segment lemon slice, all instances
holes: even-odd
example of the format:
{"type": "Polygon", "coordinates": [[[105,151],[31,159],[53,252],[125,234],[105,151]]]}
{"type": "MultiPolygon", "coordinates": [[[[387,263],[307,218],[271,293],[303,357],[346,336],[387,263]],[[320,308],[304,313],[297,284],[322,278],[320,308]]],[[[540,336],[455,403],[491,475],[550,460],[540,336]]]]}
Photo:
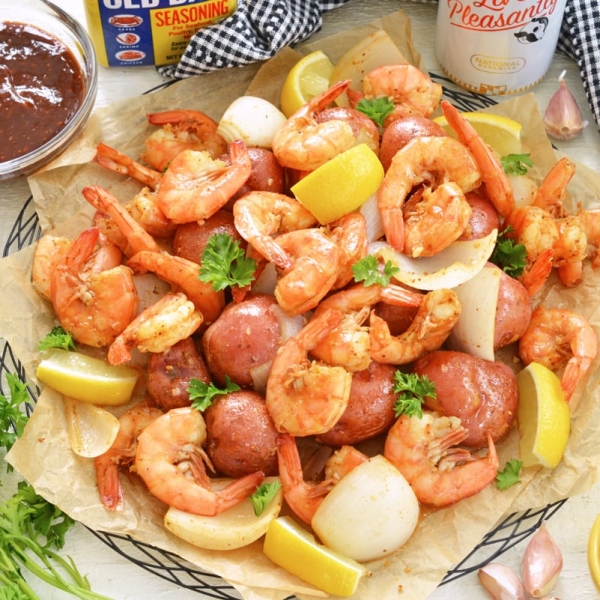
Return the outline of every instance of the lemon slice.
{"type": "Polygon", "coordinates": [[[384,171],[380,161],[373,151],[365,144],[359,144],[340,154],[316,169],[303,178],[291,188],[292,193],[315,217],[323,226],[357,209],[371,196],[379,189],[384,176],[384,171]]]}
{"type": "Polygon", "coordinates": [[[263,549],[264,553],[275,563],[300,578],[325,592],[338,596],[348,597],[354,594],[362,577],[367,574],[367,569],[359,563],[327,548],[316,541],[313,535],[301,527],[290,517],[285,516],[272,520],[266,534],[263,549]]]}
{"type": "Polygon", "coordinates": [[[321,50],[317,50],[300,59],[288,74],[282,88],[280,98],[280,107],[285,116],[289,117],[311,99],[327,89],[329,85],[329,80],[334,68],[330,60],[321,50]]]}
{"type": "Polygon", "coordinates": [[[39,380],[63,395],[95,404],[102,405],[120,405],[129,401],[137,381],[138,373],[135,369],[125,366],[113,366],[103,360],[91,357],[78,352],[54,349],[47,352],[38,366],[36,373],[39,380]]]}
{"type": "MultiPolygon", "coordinates": [[[[486,143],[490,146],[501,156],[505,156],[509,154],[517,154],[521,153],[521,135],[522,125],[510,118],[489,113],[477,112],[463,112],[461,115],[467,119],[486,143]]],[[[441,116],[434,119],[450,136],[457,137],[448,123],[445,117],[441,116]]]]}
{"type": "Polygon", "coordinates": [[[562,390],[559,378],[545,366],[534,362],[518,373],[517,380],[519,391],[519,401],[518,418],[520,438],[520,455],[524,466],[540,465],[547,468],[555,468],[561,460],[568,442],[570,431],[570,412],[562,390]]]}

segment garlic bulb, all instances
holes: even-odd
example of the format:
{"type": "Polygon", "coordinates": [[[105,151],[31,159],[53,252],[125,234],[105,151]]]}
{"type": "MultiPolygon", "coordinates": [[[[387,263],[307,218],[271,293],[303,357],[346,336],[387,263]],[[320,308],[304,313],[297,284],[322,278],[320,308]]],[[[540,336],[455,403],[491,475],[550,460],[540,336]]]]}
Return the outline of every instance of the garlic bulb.
{"type": "Polygon", "coordinates": [[[561,551],[547,530],[546,524],[544,522],[530,540],[525,550],[522,561],[522,577],[525,590],[533,597],[540,598],[550,593],[554,586],[562,570],[563,560],[561,551]]]}
{"type": "Polygon", "coordinates": [[[583,117],[576,100],[568,88],[564,79],[565,71],[563,71],[559,78],[559,88],[550,99],[543,118],[545,128],[549,136],[561,140],[569,140],[578,136],[587,124],[583,117]]]}
{"type": "Polygon", "coordinates": [[[478,572],[478,579],[482,585],[494,600],[526,600],[526,594],[522,584],[518,577],[510,568],[498,563],[490,563],[482,567],[478,572]]]}

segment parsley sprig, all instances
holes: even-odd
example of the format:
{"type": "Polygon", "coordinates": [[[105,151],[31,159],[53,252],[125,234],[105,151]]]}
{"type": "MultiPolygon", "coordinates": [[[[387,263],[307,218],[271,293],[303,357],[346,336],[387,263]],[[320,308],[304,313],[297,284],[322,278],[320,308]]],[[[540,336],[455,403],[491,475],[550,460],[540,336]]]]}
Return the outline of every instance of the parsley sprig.
{"type": "Polygon", "coordinates": [[[427,397],[436,398],[436,387],[434,382],[426,375],[420,375],[413,373],[407,373],[397,370],[394,376],[394,383],[393,390],[398,396],[394,406],[396,417],[405,414],[422,418],[422,405],[427,397]]]}
{"type": "Polygon", "coordinates": [[[360,100],[356,105],[356,109],[363,113],[375,122],[379,127],[383,127],[384,122],[386,118],[394,109],[394,103],[389,97],[385,96],[372,99],[371,100],[365,99],[360,100]]]}
{"type": "Polygon", "coordinates": [[[210,283],[217,292],[233,286],[245,287],[253,281],[257,265],[255,259],[247,258],[239,242],[226,233],[218,233],[211,236],[202,254],[199,278],[202,282],[210,283]]]}

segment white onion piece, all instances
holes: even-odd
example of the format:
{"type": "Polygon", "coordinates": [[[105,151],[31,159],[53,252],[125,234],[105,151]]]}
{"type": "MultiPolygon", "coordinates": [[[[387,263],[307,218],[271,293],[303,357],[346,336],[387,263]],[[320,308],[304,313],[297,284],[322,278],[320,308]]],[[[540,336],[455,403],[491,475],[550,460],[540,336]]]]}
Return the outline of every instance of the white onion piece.
{"type": "Polygon", "coordinates": [[[274,264],[270,262],[268,262],[252,286],[252,291],[258,293],[273,295],[277,284],[278,278],[276,268],[274,264]]]}
{"type": "Polygon", "coordinates": [[[286,120],[285,115],[275,106],[262,98],[251,96],[242,96],[233,101],[223,115],[218,125],[217,132],[229,143],[237,139],[241,140],[248,146],[265,148],[269,149],[274,135],[283,125],[286,120]]]}
{"type": "Polygon", "coordinates": [[[321,540],[325,545],[358,561],[368,561],[390,555],[399,548],[410,538],[416,527],[419,517],[419,504],[412,489],[400,472],[383,455],[377,455],[354,469],[339,482],[325,498],[313,517],[311,525],[321,540]]]}
{"type": "Polygon", "coordinates": [[[481,270],[493,252],[498,232],[494,229],[488,236],[475,240],[457,241],[436,255],[429,257],[413,258],[398,252],[386,242],[372,242],[369,246],[369,254],[381,256],[385,261],[389,260],[401,270],[393,276],[400,282],[417,289],[428,291],[447,288],[454,288],[470,279],[481,270]]]}
{"type": "Polygon", "coordinates": [[[367,238],[369,242],[377,240],[384,235],[381,214],[378,207],[377,193],[375,193],[361,205],[359,212],[364,216],[366,223],[366,228],[367,238]]]}
{"type": "Polygon", "coordinates": [[[495,360],[494,345],[495,324],[498,295],[502,273],[497,267],[490,265],[489,267],[485,267],[470,280],[454,288],[461,306],[461,314],[448,339],[448,344],[452,349],[468,353],[482,359],[491,361],[495,360]]]}
{"type": "Polygon", "coordinates": [[[110,448],[116,437],[119,430],[119,420],[107,410],[87,402],[80,401],[70,397],[64,397],[65,414],[67,422],[67,426],[71,447],[74,453],[80,456],[88,458],[94,458],[104,453],[110,448]]]}

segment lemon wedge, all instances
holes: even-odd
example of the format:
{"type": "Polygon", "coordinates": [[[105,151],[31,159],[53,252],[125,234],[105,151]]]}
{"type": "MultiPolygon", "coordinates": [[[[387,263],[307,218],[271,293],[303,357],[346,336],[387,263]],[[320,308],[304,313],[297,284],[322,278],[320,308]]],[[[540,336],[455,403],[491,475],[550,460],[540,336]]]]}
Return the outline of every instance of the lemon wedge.
{"type": "Polygon", "coordinates": [[[562,390],[559,378],[545,366],[534,362],[529,365],[518,373],[517,380],[519,391],[519,401],[518,418],[520,438],[520,455],[524,466],[540,465],[547,468],[555,468],[562,459],[570,435],[570,412],[562,390]]]}
{"type": "Polygon", "coordinates": [[[101,359],[91,357],[78,352],[55,349],[48,351],[38,366],[36,373],[38,379],[63,395],[80,400],[100,405],[119,405],[124,404],[130,400],[137,381],[138,373],[135,369],[125,366],[114,366],[101,359]]]}
{"type": "Polygon", "coordinates": [[[334,68],[330,60],[321,50],[317,50],[300,59],[289,72],[282,87],[280,98],[280,108],[285,116],[289,117],[311,99],[327,89],[329,85],[329,80],[334,68]]]}
{"type": "Polygon", "coordinates": [[[367,574],[367,568],[355,561],[329,549],[316,541],[313,535],[300,526],[291,517],[283,516],[271,521],[265,537],[263,551],[273,562],[300,578],[325,592],[338,596],[348,597],[354,595],[361,578],[367,574]]]}
{"type": "MultiPolygon", "coordinates": [[[[462,112],[462,116],[469,121],[474,128],[486,143],[490,146],[501,156],[521,153],[521,135],[522,125],[510,118],[489,113],[479,112],[462,112]]],[[[434,119],[450,136],[457,137],[448,123],[445,117],[441,116],[434,119]]]]}
{"type": "Polygon", "coordinates": [[[313,171],[303,178],[291,188],[292,193],[315,217],[321,225],[327,224],[357,209],[371,196],[379,189],[384,176],[384,170],[376,154],[365,144],[358,144],[335,157],[313,171]]]}

